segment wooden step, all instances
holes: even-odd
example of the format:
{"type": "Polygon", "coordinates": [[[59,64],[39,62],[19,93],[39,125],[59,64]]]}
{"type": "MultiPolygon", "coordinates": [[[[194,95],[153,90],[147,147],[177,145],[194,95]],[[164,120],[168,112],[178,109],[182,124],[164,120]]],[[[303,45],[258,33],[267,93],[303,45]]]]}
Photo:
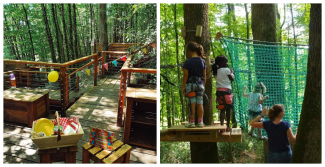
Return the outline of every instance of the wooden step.
{"type": "Polygon", "coordinates": [[[170,131],[210,131],[225,130],[226,128],[226,127],[224,124],[223,126],[219,125],[206,125],[202,128],[200,127],[190,128],[186,128],[185,125],[176,125],[171,127],[167,130],[170,131]]]}
{"type": "MultiPolygon", "coordinates": [[[[226,132],[220,133],[219,129],[216,131],[212,131],[209,133],[202,131],[170,131],[169,129],[165,129],[160,131],[160,141],[169,142],[185,142],[183,141],[192,142],[241,142],[242,140],[242,133],[240,128],[233,128],[233,132],[226,132]]],[[[193,128],[189,128],[187,129],[191,129],[193,128]]]]}

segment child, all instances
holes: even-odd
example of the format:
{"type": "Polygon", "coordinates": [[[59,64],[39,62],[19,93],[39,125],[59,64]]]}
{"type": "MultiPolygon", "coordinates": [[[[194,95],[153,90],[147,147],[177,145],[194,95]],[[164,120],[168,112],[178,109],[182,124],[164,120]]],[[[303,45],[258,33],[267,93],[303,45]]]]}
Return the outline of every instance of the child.
{"type": "MultiPolygon", "coordinates": [[[[266,88],[262,82],[260,82],[255,85],[255,91],[253,92],[249,92],[247,95],[246,92],[247,87],[246,84],[243,88],[243,97],[248,97],[249,99],[248,105],[247,109],[249,113],[249,117],[250,121],[252,120],[262,113],[262,103],[269,97],[268,95],[263,97],[262,93],[266,93],[266,88]]],[[[261,134],[261,129],[258,128],[257,131],[258,131],[258,135],[260,140],[266,140],[267,138],[261,134]]],[[[248,134],[253,137],[257,137],[256,136],[254,133],[254,129],[253,126],[248,134]]],[[[262,121],[262,119],[258,121],[262,121]]]]}
{"type": "Polygon", "coordinates": [[[204,127],[203,118],[203,102],[204,86],[206,82],[206,64],[205,64],[203,47],[201,45],[194,42],[189,42],[187,45],[187,53],[189,57],[185,62],[183,66],[183,72],[184,70],[183,79],[182,90],[185,95],[187,95],[191,108],[190,106],[191,111],[189,112],[190,114],[190,123],[186,124],[185,127],[190,128],[196,127],[195,126],[195,110],[197,106],[198,118],[198,126],[200,127],[204,127]],[[186,83],[186,88],[185,86],[186,83]]]}
{"type": "Polygon", "coordinates": [[[230,109],[232,108],[233,100],[233,94],[231,90],[232,90],[231,83],[234,79],[234,76],[233,71],[228,68],[228,61],[227,57],[223,55],[220,55],[215,58],[215,62],[212,66],[213,74],[215,77],[217,84],[216,82],[217,91],[216,93],[218,105],[217,107],[220,111],[221,109],[220,115],[220,119],[221,125],[223,125],[225,117],[225,113],[226,111],[227,126],[226,130],[227,132],[231,131],[231,129],[229,125],[230,123],[230,109]]]}

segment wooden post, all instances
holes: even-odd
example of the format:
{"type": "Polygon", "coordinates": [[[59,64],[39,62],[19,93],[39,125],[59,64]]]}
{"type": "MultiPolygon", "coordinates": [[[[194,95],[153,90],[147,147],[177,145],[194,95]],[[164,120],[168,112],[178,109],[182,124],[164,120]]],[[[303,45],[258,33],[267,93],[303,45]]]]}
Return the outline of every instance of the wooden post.
{"type": "Polygon", "coordinates": [[[132,72],[128,72],[127,75],[127,85],[131,84],[130,83],[130,79],[131,75],[132,72]]]}
{"type": "Polygon", "coordinates": [[[117,123],[117,127],[121,127],[122,126],[122,122],[123,110],[125,94],[126,90],[126,86],[127,72],[122,72],[121,75],[120,88],[119,95],[118,108],[117,123]]]}
{"type": "Polygon", "coordinates": [[[67,98],[66,81],[66,67],[61,67],[60,70],[60,81],[61,97],[61,113],[62,117],[65,117],[66,115],[66,110],[67,98]]]}
{"type": "Polygon", "coordinates": [[[94,86],[97,86],[97,82],[98,70],[98,66],[97,68],[98,64],[98,56],[99,56],[101,52],[97,52],[99,53],[94,57],[95,62],[94,65],[94,86]]]}
{"type": "Polygon", "coordinates": [[[130,131],[131,127],[131,121],[132,113],[133,103],[133,99],[131,98],[127,98],[127,109],[125,118],[124,123],[124,132],[123,141],[125,144],[129,144],[130,131]]]}
{"type": "Polygon", "coordinates": [[[27,81],[26,80],[27,84],[27,87],[30,87],[30,73],[26,73],[26,77],[27,81]]]}
{"type": "Polygon", "coordinates": [[[105,65],[105,52],[102,52],[102,63],[101,76],[102,80],[104,78],[105,70],[104,63],[105,65]]]}
{"type": "Polygon", "coordinates": [[[96,52],[96,44],[94,44],[93,53],[94,55],[96,52]]]}

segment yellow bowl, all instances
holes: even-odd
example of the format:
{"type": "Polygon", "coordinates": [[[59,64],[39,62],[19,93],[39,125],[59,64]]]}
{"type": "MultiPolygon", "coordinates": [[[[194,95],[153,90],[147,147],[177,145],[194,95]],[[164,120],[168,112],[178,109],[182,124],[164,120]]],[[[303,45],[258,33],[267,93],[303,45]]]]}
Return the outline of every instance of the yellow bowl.
{"type": "Polygon", "coordinates": [[[44,132],[46,136],[51,136],[49,135],[53,134],[53,129],[54,125],[51,120],[44,118],[42,118],[38,120],[35,126],[35,131],[36,133],[43,132],[44,132]]]}

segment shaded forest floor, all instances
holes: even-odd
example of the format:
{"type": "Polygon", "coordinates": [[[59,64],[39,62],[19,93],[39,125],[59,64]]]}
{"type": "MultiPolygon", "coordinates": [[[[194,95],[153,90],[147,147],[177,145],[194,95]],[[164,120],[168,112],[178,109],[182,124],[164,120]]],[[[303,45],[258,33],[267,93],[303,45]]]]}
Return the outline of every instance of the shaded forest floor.
{"type": "MultiPolygon", "coordinates": [[[[230,154],[230,148],[229,143],[225,143],[217,142],[218,146],[219,162],[222,163],[264,163],[263,146],[263,141],[252,137],[247,134],[247,132],[243,132],[242,141],[241,143],[230,143],[232,148],[232,152],[230,154]]],[[[190,142],[160,142],[160,163],[191,163],[190,142]]]]}

